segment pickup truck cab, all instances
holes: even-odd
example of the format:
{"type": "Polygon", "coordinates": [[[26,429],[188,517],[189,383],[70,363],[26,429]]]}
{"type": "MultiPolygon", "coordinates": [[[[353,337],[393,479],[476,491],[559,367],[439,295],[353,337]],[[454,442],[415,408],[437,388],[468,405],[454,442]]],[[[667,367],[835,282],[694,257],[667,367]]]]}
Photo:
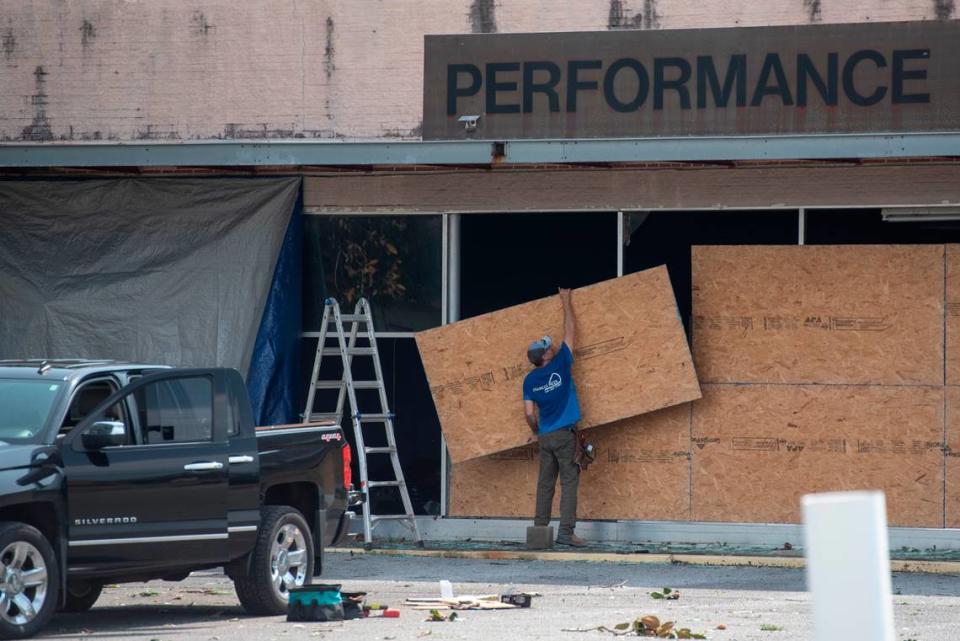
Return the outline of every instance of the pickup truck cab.
{"type": "Polygon", "coordinates": [[[153,365],[82,361],[0,361],[0,638],[25,638],[38,632],[58,610],[83,611],[93,606],[104,584],[159,579],[179,581],[198,569],[224,567],[245,610],[257,614],[285,613],[289,590],[321,572],[324,546],[338,542],[348,531],[349,505],[362,501],[362,495],[351,492],[350,449],[339,426],[331,423],[255,428],[245,386],[238,372],[228,369],[171,369],[153,365]]]}

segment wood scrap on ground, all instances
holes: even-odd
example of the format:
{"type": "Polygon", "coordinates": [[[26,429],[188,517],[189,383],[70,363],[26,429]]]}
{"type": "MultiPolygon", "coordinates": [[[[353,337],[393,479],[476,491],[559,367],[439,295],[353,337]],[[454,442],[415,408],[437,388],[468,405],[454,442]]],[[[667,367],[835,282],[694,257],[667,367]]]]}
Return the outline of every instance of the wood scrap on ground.
{"type": "Polygon", "coordinates": [[[491,610],[514,609],[520,606],[500,602],[500,595],[488,595],[476,596],[468,595],[450,598],[408,598],[403,604],[415,610],[491,610]]]}

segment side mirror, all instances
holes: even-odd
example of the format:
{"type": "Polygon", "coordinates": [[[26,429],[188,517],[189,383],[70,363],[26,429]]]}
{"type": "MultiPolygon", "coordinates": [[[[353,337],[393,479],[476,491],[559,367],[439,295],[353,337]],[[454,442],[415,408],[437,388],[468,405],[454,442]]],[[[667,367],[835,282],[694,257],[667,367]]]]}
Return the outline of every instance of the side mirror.
{"type": "Polygon", "coordinates": [[[90,450],[98,450],[108,447],[125,445],[127,441],[126,427],[124,422],[119,421],[97,421],[81,435],[81,440],[85,449],[90,450]]]}

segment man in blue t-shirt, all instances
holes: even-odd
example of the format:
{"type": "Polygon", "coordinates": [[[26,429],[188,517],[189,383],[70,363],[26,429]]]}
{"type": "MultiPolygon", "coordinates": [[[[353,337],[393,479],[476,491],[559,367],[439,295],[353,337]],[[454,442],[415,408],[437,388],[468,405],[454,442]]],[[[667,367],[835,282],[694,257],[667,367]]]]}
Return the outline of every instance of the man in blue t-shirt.
{"type": "Polygon", "coordinates": [[[575,431],[581,416],[572,371],[574,340],[574,319],[570,289],[559,289],[564,313],[564,338],[559,348],[555,347],[550,336],[546,336],[530,345],[527,352],[528,359],[536,367],[524,378],[523,395],[526,420],[539,442],[540,466],[537,490],[535,525],[546,526],[550,523],[552,505],[558,474],[561,482],[560,523],[557,543],[581,547],[587,545],[583,539],[575,535],[577,496],[580,468],[574,461],[577,442],[575,431]]]}

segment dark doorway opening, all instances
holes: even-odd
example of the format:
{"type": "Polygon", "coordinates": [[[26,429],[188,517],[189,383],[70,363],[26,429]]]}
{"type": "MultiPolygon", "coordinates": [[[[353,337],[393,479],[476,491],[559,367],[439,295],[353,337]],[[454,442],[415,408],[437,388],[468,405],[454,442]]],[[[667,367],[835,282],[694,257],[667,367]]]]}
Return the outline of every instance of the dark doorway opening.
{"type": "Polygon", "coordinates": [[[617,276],[617,217],[615,213],[600,213],[474,214],[461,216],[461,318],[467,318],[556,294],[558,287],[577,288],[617,276]]]}
{"type": "Polygon", "coordinates": [[[691,247],[695,245],[721,245],[798,244],[798,213],[794,211],[718,211],[714,212],[669,212],[631,213],[627,222],[629,226],[625,233],[630,242],[624,249],[624,273],[631,273],[665,264],[668,269],[682,320],[689,340],[692,299],[691,268],[691,247]]]}
{"type": "Polygon", "coordinates": [[[925,244],[960,243],[960,221],[940,221],[892,222],[884,221],[881,209],[838,209],[807,211],[805,215],[806,221],[805,244],[925,244]]]}

